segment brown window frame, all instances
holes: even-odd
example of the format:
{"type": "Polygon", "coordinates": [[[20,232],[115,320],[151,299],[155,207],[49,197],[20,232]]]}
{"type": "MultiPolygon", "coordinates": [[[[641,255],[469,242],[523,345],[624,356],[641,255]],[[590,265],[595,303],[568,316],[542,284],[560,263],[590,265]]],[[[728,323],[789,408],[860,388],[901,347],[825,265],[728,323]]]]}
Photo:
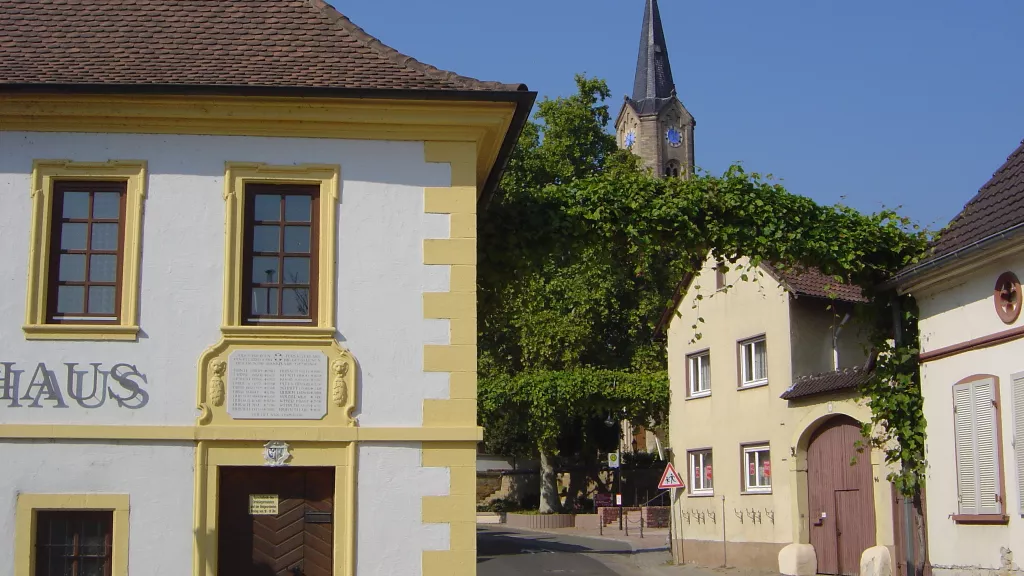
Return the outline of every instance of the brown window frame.
{"type": "Polygon", "coordinates": [[[54,182],[53,188],[46,310],[46,324],[119,324],[121,319],[121,304],[124,285],[123,270],[124,264],[127,187],[127,181],[63,180],[54,182]],[[60,286],[83,286],[83,313],[58,313],[58,294],[60,286]],[[111,286],[115,288],[113,313],[89,313],[89,289],[94,286],[111,286]],[[116,255],[115,278],[113,282],[92,281],[89,276],[92,255],[116,255]],[[116,250],[92,250],[92,224],[107,224],[116,223],[118,227],[116,250]],[[111,193],[119,193],[119,208],[117,221],[107,218],[94,218],[92,211],[95,193],[111,193]],[[88,214],[86,218],[64,218],[63,213],[65,194],[71,192],[89,192],[88,214]],[[63,254],[84,255],[85,263],[82,281],[60,281],[60,261],[63,254]],[[86,225],[86,248],[82,250],[62,250],[61,244],[64,223],[86,225]]]}
{"type": "Polygon", "coordinates": [[[709,385],[707,391],[694,391],[691,380],[693,374],[691,362],[704,356],[708,356],[708,370],[710,373],[711,367],[711,360],[710,347],[704,349],[686,354],[685,359],[685,377],[686,390],[685,399],[692,399],[705,398],[712,395],[712,390],[713,384],[710,380],[709,375],[709,385]]]}
{"type": "Polygon", "coordinates": [[[71,566],[71,576],[79,576],[82,572],[81,560],[101,558],[103,562],[103,576],[111,576],[113,567],[112,559],[113,553],[113,512],[100,510],[41,510],[36,512],[36,540],[34,554],[34,572],[36,576],[44,576],[52,572],[49,563],[53,555],[43,550],[59,547],[50,543],[45,531],[55,522],[74,523],[70,556],[64,554],[65,564],[70,558],[71,566]],[[83,555],[81,548],[83,522],[99,522],[104,538],[104,548],[101,555],[83,555]]]}
{"type": "Polygon", "coordinates": [[[317,326],[318,306],[320,222],[320,187],[316,185],[288,184],[246,183],[244,192],[245,198],[243,232],[241,319],[244,325],[305,326],[317,326]],[[300,225],[308,225],[310,229],[310,253],[290,253],[284,251],[285,228],[289,223],[284,209],[286,196],[306,196],[310,198],[310,222],[291,222],[300,225]],[[283,273],[285,257],[300,257],[309,259],[309,284],[289,284],[280,280],[275,282],[253,282],[253,259],[259,257],[278,257],[278,270],[283,273]],[[302,316],[283,316],[284,290],[292,287],[306,287],[309,292],[307,314],[302,316]],[[255,197],[260,194],[282,195],[280,219],[276,221],[255,221],[255,197]],[[256,315],[252,313],[253,290],[261,287],[277,288],[278,292],[277,315],[256,315]],[[255,227],[277,225],[279,229],[279,252],[254,252],[255,227]]]}
{"type": "Polygon", "coordinates": [[[768,358],[767,349],[767,333],[762,334],[737,341],[737,389],[742,390],[755,389],[768,386],[770,378],[767,369],[768,358]],[[765,348],[765,378],[758,380],[744,381],[745,363],[745,347],[763,341],[765,348]]]}
{"type": "Polygon", "coordinates": [[[769,452],[769,463],[771,460],[771,443],[768,441],[760,442],[745,442],[740,444],[740,479],[741,495],[769,495],[773,493],[774,486],[771,475],[767,476],[769,484],[767,487],[762,486],[752,487],[748,484],[749,463],[747,461],[747,455],[751,453],[765,451],[769,452]]]}

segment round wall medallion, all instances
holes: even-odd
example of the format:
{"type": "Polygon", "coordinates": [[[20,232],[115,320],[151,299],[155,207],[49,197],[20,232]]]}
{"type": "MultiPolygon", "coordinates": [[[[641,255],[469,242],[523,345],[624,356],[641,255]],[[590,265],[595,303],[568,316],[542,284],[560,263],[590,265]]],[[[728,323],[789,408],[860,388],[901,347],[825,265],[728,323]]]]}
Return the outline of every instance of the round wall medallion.
{"type": "Polygon", "coordinates": [[[997,280],[994,291],[994,301],[997,314],[1004,323],[1011,324],[1015,322],[1019,317],[1021,313],[1021,285],[1017,276],[1012,272],[1004,272],[997,280]]]}

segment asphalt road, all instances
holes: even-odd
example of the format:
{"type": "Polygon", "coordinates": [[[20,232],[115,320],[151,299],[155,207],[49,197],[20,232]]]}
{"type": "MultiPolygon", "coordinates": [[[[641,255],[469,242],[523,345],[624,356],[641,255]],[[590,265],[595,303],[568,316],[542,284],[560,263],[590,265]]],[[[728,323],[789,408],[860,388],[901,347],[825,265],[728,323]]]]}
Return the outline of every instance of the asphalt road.
{"type": "Polygon", "coordinates": [[[509,576],[558,574],[580,576],[627,576],[636,574],[634,556],[628,543],[622,543],[611,540],[537,533],[511,529],[500,526],[478,526],[478,557],[477,564],[479,576],[509,576]]]}

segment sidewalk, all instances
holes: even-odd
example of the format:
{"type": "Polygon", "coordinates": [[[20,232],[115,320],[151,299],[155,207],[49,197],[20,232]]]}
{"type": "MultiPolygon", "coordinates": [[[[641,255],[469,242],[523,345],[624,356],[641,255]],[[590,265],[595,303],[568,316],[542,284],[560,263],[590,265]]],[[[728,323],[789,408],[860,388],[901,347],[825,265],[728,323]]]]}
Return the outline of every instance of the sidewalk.
{"type": "Polygon", "coordinates": [[[617,521],[615,524],[605,527],[602,534],[597,526],[582,526],[566,528],[548,529],[533,529],[529,531],[569,536],[574,536],[612,540],[629,544],[634,552],[658,550],[668,550],[668,536],[669,532],[667,528],[643,528],[643,538],[640,537],[640,530],[638,526],[630,526],[628,537],[625,530],[619,531],[617,521]]]}

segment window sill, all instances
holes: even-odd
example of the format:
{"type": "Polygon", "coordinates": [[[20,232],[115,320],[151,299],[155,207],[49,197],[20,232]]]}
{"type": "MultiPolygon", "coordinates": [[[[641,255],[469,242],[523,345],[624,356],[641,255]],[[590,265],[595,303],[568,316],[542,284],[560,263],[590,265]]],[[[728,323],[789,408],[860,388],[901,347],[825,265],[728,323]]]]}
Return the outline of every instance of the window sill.
{"type": "Polygon", "coordinates": [[[685,399],[687,400],[691,400],[710,397],[712,392],[708,391],[709,392],[703,392],[695,394],[688,395],[685,399]]]}
{"type": "Polygon", "coordinates": [[[742,383],[738,388],[739,390],[743,390],[763,387],[768,385],[768,380],[762,380],[746,383],[742,383]]]}
{"type": "Polygon", "coordinates": [[[765,490],[747,490],[739,492],[742,495],[771,495],[772,493],[771,489],[767,489],[765,490]]]}
{"type": "Polygon", "coordinates": [[[1007,525],[1009,522],[1009,516],[1004,514],[956,514],[951,516],[955,523],[960,524],[989,525],[1007,525]]]}
{"type": "Polygon", "coordinates": [[[82,340],[105,341],[137,341],[140,330],[140,326],[85,324],[47,324],[43,325],[33,324],[23,326],[23,331],[27,340],[82,340]]]}
{"type": "Polygon", "coordinates": [[[272,325],[247,325],[243,326],[221,326],[221,333],[226,338],[236,340],[266,341],[283,340],[313,341],[328,340],[333,341],[336,333],[336,327],[297,326],[293,325],[278,326],[272,325]]]}
{"type": "Polygon", "coordinates": [[[687,496],[690,498],[707,498],[715,496],[713,492],[699,492],[697,493],[689,493],[687,496]]]}

